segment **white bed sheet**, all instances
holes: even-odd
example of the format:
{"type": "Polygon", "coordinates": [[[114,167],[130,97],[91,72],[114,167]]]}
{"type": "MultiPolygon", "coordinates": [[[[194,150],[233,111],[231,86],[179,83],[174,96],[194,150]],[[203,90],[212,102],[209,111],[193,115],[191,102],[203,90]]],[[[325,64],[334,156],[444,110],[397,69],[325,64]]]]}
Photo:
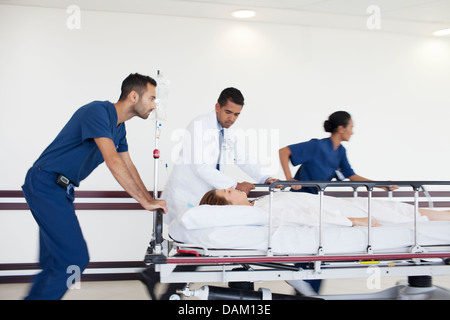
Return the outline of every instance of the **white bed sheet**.
{"type": "MultiPolygon", "coordinates": [[[[268,237],[269,227],[265,225],[250,225],[216,226],[208,228],[192,228],[188,229],[178,221],[173,221],[169,227],[170,237],[178,242],[194,244],[211,249],[232,249],[265,251],[268,247],[268,237]]],[[[275,255],[317,254],[319,242],[318,237],[318,228],[310,226],[294,226],[277,226],[272,228],[272,250],[275,255]]],[[[325,254],[365,254],[367,249],[368,227],[323,226],[323,233],[322,246],[325,254]]],[[[414,237],[413,224],[406,224],[376,227],[371,229],[371,245],[374,253],[399,252],[407,252],[410,247],[414,245],[414,237]]],[[[425,246],[450,245],[450,222],[427,221],[418,223],[418,245],[425,246]]]]}

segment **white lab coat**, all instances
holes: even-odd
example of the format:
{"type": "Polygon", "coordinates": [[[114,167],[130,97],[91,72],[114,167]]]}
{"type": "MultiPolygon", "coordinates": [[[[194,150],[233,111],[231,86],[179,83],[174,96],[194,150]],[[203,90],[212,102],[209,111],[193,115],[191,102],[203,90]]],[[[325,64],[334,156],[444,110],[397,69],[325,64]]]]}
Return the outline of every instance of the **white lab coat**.
{"type": "Polygon", "coordinates": [[[224,137],[222,145],[220,172],[216,167],[219,156],[219,131],[215,111],[208,114],[197,117],[189,124],[184,135],[180,152],[162,194],[162,198],[166,200],[168,207],[168,212],[165,217],[165,222],[169,223],[173,219],[191,207],[197,205],[205,193],[212,189],[222,189],[237,185],[237,181],[223,173],[226,164],[235,164],[258,183],[264,183],[269,176],[262,174],[260,166],[250,158],[242,144],[241,145],[232,129],[224,129],[224,137]]]}

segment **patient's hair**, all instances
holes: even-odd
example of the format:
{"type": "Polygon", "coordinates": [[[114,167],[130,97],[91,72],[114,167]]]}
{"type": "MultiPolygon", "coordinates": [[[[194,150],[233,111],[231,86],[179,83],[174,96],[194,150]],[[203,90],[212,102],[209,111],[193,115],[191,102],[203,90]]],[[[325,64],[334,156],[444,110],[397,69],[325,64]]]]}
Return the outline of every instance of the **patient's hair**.
{"type": "Polygon", "coordinates": [[[231,87],[224,89],[221,93],[218,99],[218,102],[221,107],[225,106],[229,100],[234,103],[243,106],[244,104],[244,98],[242,94],[238,89],[231,87]]]}
{"type": "Polygon", "coordinates": [[[334,133],[340,125],[341,126],[345,127],[348,125],[349,121],[351,118],[350,114],[344,111],[337,111],[329,116],[329,119],[324,122],[324,128],[326,132],[334,133]]]}
{"type": "Polygon", "coordinates": [[[224,198],[217,195],[215,189],[208,191],[203,197],[200,202],[200,205],[206,204],[209,205],[229,205],[228,201],[224,198]]]}
{"type": "Polygon", "coordinates": [[[147,89],[147,83],[149,83],[155,87],[158,86],[156,82],[153,78],[136,73],[134,74],[130,74],[122,83],[121,89],[121,93],[119,101],[125,100],[132,90],[136,91],[140,97],[147,89]]]}

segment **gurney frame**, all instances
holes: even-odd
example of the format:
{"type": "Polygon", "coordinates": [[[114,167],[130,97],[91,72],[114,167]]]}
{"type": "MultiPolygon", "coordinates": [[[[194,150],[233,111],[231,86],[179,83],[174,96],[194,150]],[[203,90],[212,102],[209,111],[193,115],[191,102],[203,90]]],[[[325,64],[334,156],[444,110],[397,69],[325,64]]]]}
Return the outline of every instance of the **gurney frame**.
{"type": "MultiPolygon", "coordinates": [[[[308,181],[278,181],[268,185],[256,185],[268,187],[270,199],[269,244],[266,252],[238,251],[230,250],[219,254],[195,244],[182,244],[163,239],[163,212],[156,212],[153,237],[144,260],[153,279],[151,281],[165,283],[187,283],[187,288],[177,291],[185,297],[194,296],[201,299],[230,299],[232,295],[222,293],[223,289],[206,286],[199,290],[189,290],[189,283],[203,282],[218,283],[279,281],[284,280],[293,285],[299,280],[351,278],[368,278],[371,272],[376,272],[379,277],[394,276],[406,276],[410,282],[405,286],[391,289],[372,295],[347,296],[332,296],[331,299],[371,299],[426,298],[434,297],[450,299],[450,292],[445,289],[432,287],[431,276],[450,275],[450,244],[443,246],[421,246],[418,240],[419,191],[424,190],[424,186],[439,186],[450,185],[448,181],[308,181]],[[372,247],[371,223],[367,226],[367,253],[332,255],[324,253],[323,242],[322,208],[325,189],[331,187],[352,187],[354,191],[361,187],[366,188],[368,195],[368,219],[371,220],[372,202],[372,192],[376,187],[388,188],[393,185],[412,188],[414,192],[414,206],[415,210],[414,227],[414,243],[407,252],[375,253],[372,247]],[[272,251],[272,201],[274,192],[277,188],[297,185],[317,187],[320,201],[319,220],[319,246],[315,255],[274,255],[272,251]],[[300,263],[305,266],[309,267],[297,267],[300,263]]],[[[256,295],[256,299],[280,298],[285,299],[297,299],[293,296],[273,295],[265,289],[256,295]]],[[[236,299],[255,299],[255,294],[241,289],[236,295],[236,299]]],[[[313,298],[331,298],[322,296],[314,296],[313,298]]]]}

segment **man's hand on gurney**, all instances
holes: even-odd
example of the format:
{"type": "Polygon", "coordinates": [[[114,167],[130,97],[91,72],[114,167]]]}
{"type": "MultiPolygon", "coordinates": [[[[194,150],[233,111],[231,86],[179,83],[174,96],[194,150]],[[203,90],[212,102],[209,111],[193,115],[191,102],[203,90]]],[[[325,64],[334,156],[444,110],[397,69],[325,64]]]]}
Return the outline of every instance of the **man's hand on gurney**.
{"type": "Polygon", "coordinates": [[[141,206],[145,207],[143,208],[149,211],[154,211],[158,209],[162,209],[164,214],[167,213],[168,209],[167,205],[165,200],[159,200],[153,199],[148,201],[141,206]]]}
{"type": "Polygon", "coordinates": [[[246,193],[247,195],[249,194],[251,190],[255,189],[255,185],[251,183],[247,182],[239,182],[241,183],[237,183],[236,190],[242,191],[246,193]]]}

